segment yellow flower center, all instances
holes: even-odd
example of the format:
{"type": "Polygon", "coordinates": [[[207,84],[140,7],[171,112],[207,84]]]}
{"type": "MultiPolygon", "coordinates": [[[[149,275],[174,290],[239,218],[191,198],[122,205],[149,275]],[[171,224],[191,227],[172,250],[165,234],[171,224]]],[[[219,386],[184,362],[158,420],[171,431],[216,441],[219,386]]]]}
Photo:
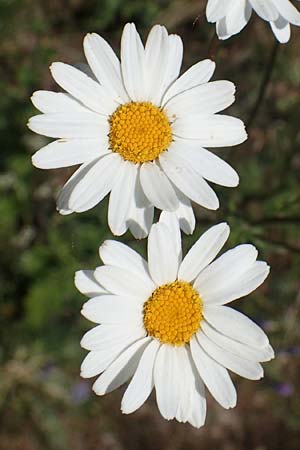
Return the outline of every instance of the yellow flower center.
{"type": "Polygon", "coordinates": [[[160,109],[149,102],[131,102],[121,106],[114,112],[110,118],[110,129],[109,140],[111,149],[115,152],[119,153],[124,159],[137,164],[155,160],[159,155],[169,147],[172,139],[172,133],[171,126],[164,112],[160,109]]]}
{"type": "Polygon", "coordinates": [[[202,318],[202,301],[200,297],[193,287],[189,283],[182,281],[175,281],[175,282],[163,285],[156,289],[144,305],[144,325],[146,330],[149,335],[158,339],[163,343],[179,346],[189,342],[194,333],[199,329],[202,318]]]}

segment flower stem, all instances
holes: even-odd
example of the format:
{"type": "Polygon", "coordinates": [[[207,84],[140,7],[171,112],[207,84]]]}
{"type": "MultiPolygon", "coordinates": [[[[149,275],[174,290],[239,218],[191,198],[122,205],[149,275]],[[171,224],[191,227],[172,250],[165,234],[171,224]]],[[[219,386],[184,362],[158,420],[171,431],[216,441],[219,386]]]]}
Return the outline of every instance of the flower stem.
{"type": "Polygon", "coordinates": [[[273,71],[276,64],[277,57],[279,48],[279,43],[276,39],[271,52],[271,53],[264,72],[263,71],[263,76],[261,82],[256,101],[250,113],[248,118],[246,127],[249,129],[257,115],[265,97],[269,83],[272,77],[273,71]]]}
{"type": "Polygon", "coordinates": [[[208,51],[208,58],[212,60],[215,60],[219,49],[220,49],[220,42],[216,33],[214,31],[214,33],[210,41],[208,51]]]}

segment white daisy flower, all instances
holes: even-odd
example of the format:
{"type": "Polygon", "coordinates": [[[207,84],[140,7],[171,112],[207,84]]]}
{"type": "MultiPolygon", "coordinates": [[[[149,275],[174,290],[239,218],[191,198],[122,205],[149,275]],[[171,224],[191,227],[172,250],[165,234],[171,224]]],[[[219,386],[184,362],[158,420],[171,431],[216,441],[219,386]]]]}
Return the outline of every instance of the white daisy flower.
{"type": "Polygon", "coordinates": [[[75,283],[79,291],[92,298],[83,306],[82,313],[90,321],[100,324],[85,334],[81,342],[82,347],[90,351],[82,363],[81,374],[85,379],[101,374],[92,387],[96,394],[104,395],[131,379],[123,397],[121,408],[124,414],[132,413],[143,404],[155,388],[158,407],[163,417],[169,420],[175,418],[180,422],[188,422],[198,428],[204,424],[206,413],[205,386],[220,405],[227,409],[236,406],[237,394],[227,369],[253,381],[263,377],[261,362],[273,359],[274,353],[264,332],[246,316],[225,305],[252,292],[264,281],[270,271],[266,262],[256,261],[257,251],[253,245],[240,245],[215,258],[229,236],[229,227],[225,222],[212,227],[200,237],[182,260],[180,229],[173,213],[163,212],[159,223],[152,226],[148,242],[148,264],[140,255],[124,244],[111,240],[105,241],[100,248],[100,257],[105,264],[94,271],[80,271],[76,273],[75,283]]]}
{"type": "Polygon", "coordinates": [[[57,62],[52,64],[51,72],[55,80],[67,93],[38,91],[33,94],[32,102],[43,114],[32,117],[29,122],[29,128],[37,133],[58,139],[38,151],[31,160],[36,167],[47,169],[82,164],[65,185],[58,199],[58,210],[63,214],[87,211],[98,203],[110,192],[108,216],[109,225],[114,235],[121,235],[129,228],[135,237],[140,238],[147,236],[153,220],[154,207],[167,211],[175,211],[185,232],[192,234],[195,222],[191,201],[213,210],[219,207],[218,198],[206,180],[225,186],[237,186],[239,176],[226,162],[204,148],[230,146],[241,143],[247,138],[243,122],[236,118],[218,113],[234,102],[235,85],[228,81],[209,82],[215,69],[215,63],[209,60],[200,61],[178,78],[182,61],[183,47],[179,35],[169,35],[163,26],[153,26],[144,48],[134,24],[127,24],[123,31],[121,45],[121,63],[106,41],[97,34],[88,34],[84,40],[84,49],[86,57],[95,79],[69,65],[57,62]]]}
{"type": "Polygon", "coordinates": [[[300,26],[300,13],[293,5],[290,0],[208,0],[206,12],[208,22],[216,23],[216,31],[220,39],[226,39],[240,32],[247,24],[250,19],[253,10],[264,20],[270,23],[273,32],[278,41],[282,43],[288,42],[290,38],[291,32],[290,24],[300,26]]]}

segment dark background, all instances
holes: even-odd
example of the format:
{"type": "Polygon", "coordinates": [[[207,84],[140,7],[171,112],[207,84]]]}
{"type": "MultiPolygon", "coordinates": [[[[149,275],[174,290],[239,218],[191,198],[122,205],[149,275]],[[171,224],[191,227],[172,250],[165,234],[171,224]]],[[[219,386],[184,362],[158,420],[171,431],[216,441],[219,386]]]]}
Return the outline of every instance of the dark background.
{"type": "MultiPolygon", "coordinates": [[[[300,109],[300,30],[293,27],[291,43],[278,47],[267,24],[255,16],[241,34],[222,43],[213,40],[214,26],[207,23],[204,14],[206,1],[144,0],[0,0],[0,122],[1,142],[0,165],[0,367],[0,450],[283,450],[299,450],[299,391],[300,356],[299,325],[300,293],[300,181],[299,125],[300,109]],[[222,205],[217,212],[209,212],[199,207],[196,211],[198,222],[195,234],[184,241],[185,249],[211,224],[227,220],[232,230],[228,246],[250,241],[259,248],[260,256],[272,266],[271,275],[261,288],[247,299],[235,302],[235,307],[247,313],[265,329],[276,351],[277,359],[265,365],[265,378],[258,383],[234,377],[238,391],[238,406],[226,412],[209,397],[207,423],[200,431],[175,422],[166,422],[160,416],[153,397],[134,415],[124,416],[119,411],[122,389],[101,399],[91,392],[91,381],[79,379],[79,367],[85,353],[79,346],[81,335],[92,325],[80,316],[81,305],[85,300],[73,287],[74,270],[95,267],[98,263],[98,245],[111,235],[106,224],[107,202],[84,214],[62,217],[55,210],[55,199],[58,191],[75,168],[41,172],[31,166],[30,155],[45,144],[48,139],[31,133],[26,127],[27,118],[36,113],[29,100],[33,90],[57,89],[47,68],[52,61],[62,61],[75,64],[83,63],[82,39],[87,32],[99,32],[118,51],[122,28],[127,21],[135,21],[144,39],[152,23],[165,24],[170,31],[181,35],[185,45],[184,68],[210,55],[216,55],[217,69],[214,79],[229,79],[238,86],[237,101],[228,112],[248,122],[249,140],[238,147],[217,151],[240,173],[241,181],[238,189],[216,188],[222,205]]],[[[146,242],[136,243],[129,234],[124,239],[143,253],[146,242]]]]}

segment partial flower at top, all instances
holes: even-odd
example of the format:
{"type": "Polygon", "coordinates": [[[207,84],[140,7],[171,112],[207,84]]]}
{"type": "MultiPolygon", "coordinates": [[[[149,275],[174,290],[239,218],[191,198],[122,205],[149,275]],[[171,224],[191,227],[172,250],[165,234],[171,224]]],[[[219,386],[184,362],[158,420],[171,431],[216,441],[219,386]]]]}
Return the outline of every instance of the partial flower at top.
{"type": "Polygon", "coordinates": [[[33,104],[44,114],[32,117],[29,122],[29,128],[37,133],[58,139],[38,151],[32,158],[35,167],[46,169],[82,164],[62,189],[57,202],[58,210],[63,214],[85,211],[94,207],[110,192],[108,215],[109,226],[115,235],[122,235],[129,228],[137,239],[147,236],[153,220],[154,207],[167,211],[175,211],[185,233],[193,233],[195,221],[191,201],[213,210],[218,208],[219,202],[217,196],[205,180],[225,186],[237,186],[239,176],[229,165],[203,147],[221,147],[239,144],[247,138],[243,122],[236,118],[218,113],[233,104],[235,88],[230,81],[219,81],[209,82],[215,69],[214,61],[206,60],[199,62],[178,78],[182,61],[183,47],[179,35],[169,35],[163,26],[153,26],[144,48],[134,24],[127,24],[123,32],[121,46],[121,63],[105,40],[96,34],[88,34],[84,41],[84,49],[87,60],[94,75],[94,79],[70,65],[59,63],[52,64],[51,71],[55,80],[67,93],[36,91],[32,97],[33,104]]]}
{"type": "Polygon", "coordinates": [[[208,22],[216,23],[216,31],[220,39],[226,39],[240,32],[247,24],[250,19],[252,13],[252,9],[265,21],[269,22],[274,34],[279,42],[284,43],[288,42],[290,38],[291,32],[290,24],[300,26],[300,13],[292,4],[290,0],[208,0],[206,12],[208,22]]]}
{"type": "Polygon", "coordinates": [[[206,401],[205,386],[220,405],[227,409],[236,406],[237,393],[227,370],[254,381],[264,376],[260,362],[271,360],[274,354],[266,335],[258,326],[243,314],[225,305],[252,292],[264,281],[270,270],[265,262],[257,261],[257,251],[253,245],[239,245],[215,259],[229,236],[229,227],[225,222],[212,227],[201,236],[183,259],[182,257],[180,229],[174,213],[162,212],[159,223],[152,226],[148,241],[148,262],[126,245],[116,241],[105,241],[100,248],[100,256],[104,264],[93,271],[80,271],[76,273],[75,282],[78,290],[90,298],[83,306],[82,313],[85,317],[98,325],[86,333],[81,342],[82,347],[90,351],[82,363],[81,374],[85,379],[99,375],[93,386],[96,395],[104,395],[131,380],[123,396],[121,408],[124,414],[133,412],[143,405],[155,387],[158,408],[163,417],[189,423],[200,428],[204,423],[206,415],[206,401]]]}

